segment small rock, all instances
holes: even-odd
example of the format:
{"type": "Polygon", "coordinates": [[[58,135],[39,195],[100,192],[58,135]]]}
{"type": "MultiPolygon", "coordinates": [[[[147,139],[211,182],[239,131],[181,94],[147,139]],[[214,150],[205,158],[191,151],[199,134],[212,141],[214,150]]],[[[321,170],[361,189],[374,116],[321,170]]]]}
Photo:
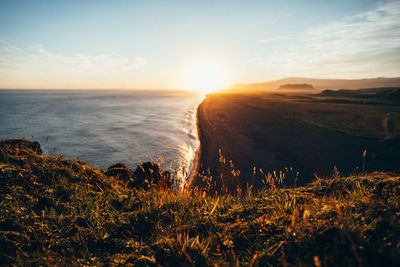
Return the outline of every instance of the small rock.
{"type": "Polygon", "coordinates": [[[109,167],[105,173],[107,176],[111,177],[111,176],[116,178],[125,182],[130,181],[132,180],[133,176],[133,172],[123,163],[118,163],[109,167]]]}

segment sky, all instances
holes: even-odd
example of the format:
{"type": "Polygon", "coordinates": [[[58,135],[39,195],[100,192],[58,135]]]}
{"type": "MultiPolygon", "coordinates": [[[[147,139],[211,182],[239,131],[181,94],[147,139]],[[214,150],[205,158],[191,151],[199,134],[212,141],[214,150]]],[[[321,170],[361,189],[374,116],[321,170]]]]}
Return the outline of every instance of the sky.
{"type": "Polygon", "coordinates": [[[143,1],[71,0],[67,1],[49,0],[0,0],[0,88],[86,89],[123,88],[185,89],[190,70],[201,64],[218,68],[226,84],[260,82],[289,77],[330,78],[344,78],[400,77],[400,1],[338,0],[253,1],[249,0],[156,1],[150,0],[143,1]]]}

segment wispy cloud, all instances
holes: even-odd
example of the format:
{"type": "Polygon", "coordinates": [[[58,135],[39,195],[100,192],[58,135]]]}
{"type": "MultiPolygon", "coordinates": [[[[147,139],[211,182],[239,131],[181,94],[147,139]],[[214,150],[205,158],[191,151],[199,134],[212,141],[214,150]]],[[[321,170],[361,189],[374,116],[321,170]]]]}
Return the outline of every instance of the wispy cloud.
{"type": "Polygon", "coordinates": [[[263,44],[264,43],[269,43],[281,41],[287,41],[292,40],[295,38],[288,36],[280,36],[278,37],[274,37],[263,39],[256,42],[263,44]]]}
{"type": "Polygon", "coordinates": [[[342,22],[332,23],[320,28],[314,29],[306,33],[306,37],[308,41],[308,47],[316,51],[323,50],[323,51],[332,50],[340,50],[342,54],[359,54],[375,52],[381,52],[382,50],[389,49],[396,47],[400,47],[400,1],[380,5],[376,9],[361,13],[355,15],[346,19],[342,22]]]}
{"type": "Polygon", "coordinates": [[[25,49],[15,46],[1,40],[0,45],[0,75],[10,71],[37,71],[53,73],[62,73],[105,74],[121,73],[140,68],[145,65],[145,60],[140,57],[130,58],[121,56],[117,54],[81,54],[67,55],[59,54],[48,51],[40,44],[33,45],[29,48],[25,49]]]}
{"type": "Polygon", "coordinates": [[[382,76],[395,76],[400,75],[400,1],[395,1],[378,5],[373,9],[350,16],[341,21],[335,22],[307,31],[291,44],[265,57],[255,58],[252,62],[258,62],[272,70],[286,71],[287,75],[330,76],[349,76],[353,77],[382,76]]]}

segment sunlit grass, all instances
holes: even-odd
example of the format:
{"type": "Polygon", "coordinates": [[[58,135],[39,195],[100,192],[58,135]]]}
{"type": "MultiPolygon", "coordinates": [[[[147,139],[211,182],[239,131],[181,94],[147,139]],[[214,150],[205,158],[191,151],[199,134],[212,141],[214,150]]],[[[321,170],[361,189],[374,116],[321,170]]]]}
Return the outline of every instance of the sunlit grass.
{"type": "Polygon", "coordinates": [[[2,264],[33,265],[94,265],[98,264],[113,265],[219,265],[233,264],[266,266],[287,265],[316,265],[394,265],[400,258],[400,220],[398,214],[400,206],[400,177],[393,174],[378,173],[344,177],[337,174],[329,178],[318,178],[307,186],[295,188],[284,188],[284,174],[275,173],[265,174],[265,185],[257,190],[249,185],[239,185],[232,191],[226,186],[225,192],[217,192],[214,184],[235,180],[237,171],[232,163],[220,155],[220,163],[224,170],[220,181],[207,176],[209,186],[204,188],[186,188],[180,193],[164,183],[154,184],[148,187],[131,187],[127,182],[83,162],[69,160],[59,157],[46,157],[22,145],[18,147],[1,143],[0,148],[0,187],[2,198],[0,202],[0,257],[2,264]]]}

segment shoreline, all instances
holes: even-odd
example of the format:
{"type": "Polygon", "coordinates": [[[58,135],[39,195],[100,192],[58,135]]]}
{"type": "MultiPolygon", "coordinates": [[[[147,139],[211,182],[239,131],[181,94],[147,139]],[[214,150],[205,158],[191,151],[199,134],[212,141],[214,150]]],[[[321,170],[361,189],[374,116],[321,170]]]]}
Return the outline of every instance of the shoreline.
{"type": "Polygon", "coordinates": [[[193,186],[193,183],[197,177],[197,175],[199,172],[200,161],[201,155],[201,142],[196,150],[194,158],[192,162],[192,169],[187,179],[185,184],[190,188],[193,186]]]}
{"type": "Polygon", "coordinates": [[[197,105],[196,114],[196,128],[197,136],[199,143],[199,144],[194,154],[194,156],[192,160],[192,167],[190,171],[190,173],[187,178],[184,186],[187,185],[190,189],[193,185],[193,183],[197,177],[197,175],[199,172],[201,163],[202,145],[202,141],[200,137],[199,117],[199,108],[201,105],[205,100],[207,96],[208,95],[205,95],[198,106],[197,105]]]}

